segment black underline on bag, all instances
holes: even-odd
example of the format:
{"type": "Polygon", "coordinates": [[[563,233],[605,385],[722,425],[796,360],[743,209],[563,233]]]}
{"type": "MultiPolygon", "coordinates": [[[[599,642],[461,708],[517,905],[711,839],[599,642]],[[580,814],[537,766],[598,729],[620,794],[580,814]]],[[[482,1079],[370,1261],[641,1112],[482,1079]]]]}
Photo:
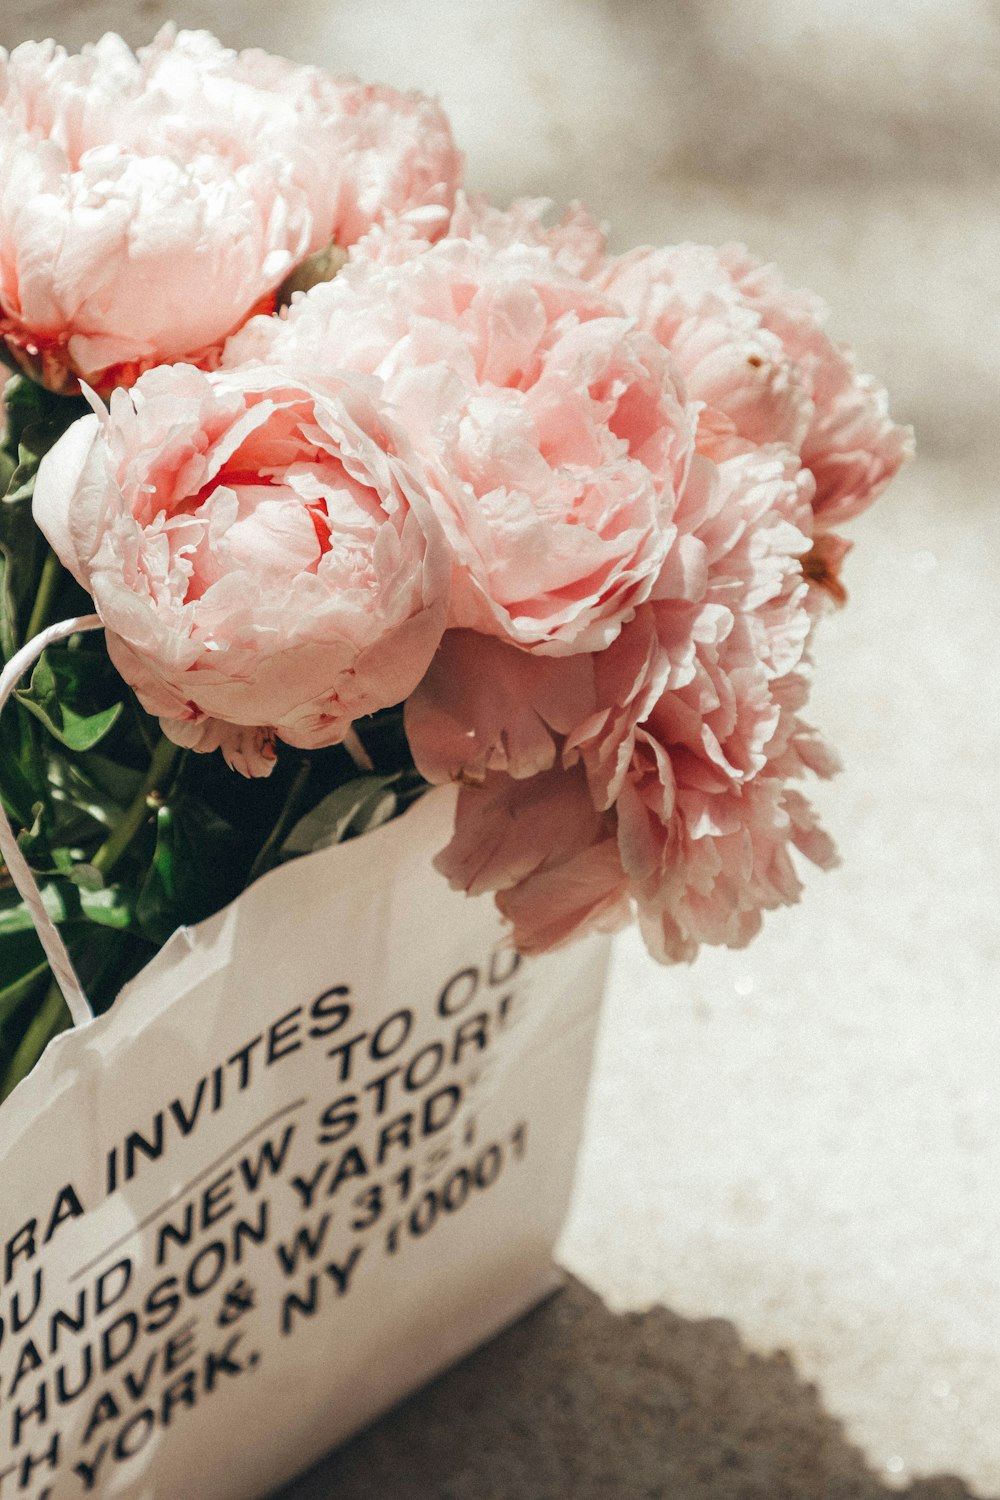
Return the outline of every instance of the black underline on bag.
{"type": "Polygon", "coordinates": [[[287,1115],[303,1107],[308,1100],[304,1097],[273,1113],[242,1137],[202,1170],[197,1175],[124,1234],[114,1241],[95,1257],[71,1274],[68,1282],[74,1282],[92,1270],[110,1255],[146,1228],[164,1213],[187,1195],[222,1164],[256,1136],[287,1115]]]}

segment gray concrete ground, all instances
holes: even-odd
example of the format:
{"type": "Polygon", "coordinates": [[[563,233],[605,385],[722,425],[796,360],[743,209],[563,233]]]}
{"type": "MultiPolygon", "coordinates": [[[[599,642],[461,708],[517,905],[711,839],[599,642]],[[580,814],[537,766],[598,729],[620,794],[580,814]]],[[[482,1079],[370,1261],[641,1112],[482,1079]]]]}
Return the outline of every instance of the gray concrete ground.
{"type": "Polygon", "coordinates": [[[850,609],[829,622],[821,641],[814,718],[842,749],[848,769],[818,800],[843,852],[842,869],[812,878],[802,907],[777,916],[747,954],[706,954],[692,971],[658,971],[628,937],[617,952],[576,1202],[560,1253],[579,1282],[285,1493],[288,1500],[375,1495],[480,1500],[609,1497],[878,1497],[896,1489],[916,1500],[1000,1496],[1000,1075],[997,752],[1000,747],[1000,510],[996,504],[1000,326],[1000,195],[1000,8],[989,0],[904,0],[882,7],[851,0],[454,0],[293,0],[281,7],[232,1],[6,0],[0,43],[52,32],[73,47],[111,26],[140,42],[167,16],[298,57],[440,94],[468,156],[468,183],[503,200],[522,192],[581,198],[612,224],[614,244],[741,238],[833,304],[834,328],[891,387],[897,416],[917,424],[920,460],[855,531],[850,609]]]}
{"type": "MultiPolygon", "coordinates": [[[[663,1308],[615,1315],[591,1292],[575,1280],[566,1290],[282,1493],[281,1500],[366,1500],[375,1495],[409,1500],[721,1500],[888,1500],[892,1492],[828,1412],[816,1387],[804,1381],[787,1352],[753,1353],[726,1319],[685,1319],[663,1308]]],[[[971,1491],[954,1475],[916,1481],[902,1492],[908,1500],[971,1500],[971,1491]]]]}

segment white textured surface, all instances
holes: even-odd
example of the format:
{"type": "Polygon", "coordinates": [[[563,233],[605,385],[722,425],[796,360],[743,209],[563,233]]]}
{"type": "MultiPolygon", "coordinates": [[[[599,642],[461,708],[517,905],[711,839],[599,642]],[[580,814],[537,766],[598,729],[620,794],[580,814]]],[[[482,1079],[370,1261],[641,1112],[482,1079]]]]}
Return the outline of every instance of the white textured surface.
{"type": "Polygon", "coordinates": [[[819,797],[844,859],[836,873],[810,881],[801,907],[773,915],[757,943],[743,954],[705,952],[693,970],[658,975],[633,939],[622,940],[614,975],[577,1211],[565,1242],[566,1263],[620,1307],[662,1301],[686,1315],[731,1317],[753,1346],[789,1348],[875,1464],[901,1457],[908,1472],[956,1472],[992,1491],[1000,1490],[1000,1131],[997,872],[1000,820],[994,782],[1000,737],[1000,515],[989,483],[925,459],[861,525],[849,573],[853,601],[825,630],[813,713],[845,753],[846,772],[819,797]]]}
{"type": "Polygon", "coordinates": [[[1000,526],[986,490],[947,510],[950,471],[927,462],[862,528],[852,570],[853,606],[828,628],[816,714],[846,752],[848,769],[822,799],[844,855],[840,871],[811,883],[801,908],[775,915],[758,943],[744,954],[705,953],[693,970],[657,976],[634,940],[620,943],[576,1211],[565,1241],[566,1262],[619,1308],[662,1302],[685,1315],[729,1317],[753,1348],[787,1348],[873,1464],[890,1475],[954,1472],[992,1494],[1000,1487],[1000,1193],[1000,1041],[997,1012],[997,802],[992,787],[997,749],[1000,526]]]}
{"type": "MultiPolygon", "coordinates": [[[[886,1484],[948,1470],[983,1494],[1000,1492],[1000,1076],[997,757],[1000,750],[998,424],[1000,404],[1000,200],[998,192],[1000,13],[988,0],[830,0],[798,7],[781,0],[456,0],[324,0],[270,7],[205,0],[171,7],[182,23],[210,25],[227,38],[440,93],[467,154],[469,183],[504,198],[521,191],[582,198],[612,223],[614,242],[741,238],[832,302],[835,329],[891,387],[897,416],[917,423],[921,459],[855,532],[850,608],[825,627],[813,716],[841,748],[848,768],[820,799],[845,861],[833,876],[812,875],[802,907],[776,916],[747,954],[706,954],[693,970],[657,971],[628,939],[618,954],[576,1211],[565,1239],[565,1262],[619,1309],[660,1301],[682,1315],[726,1317],[754,1349],[786,1348],[886,1484]]],[[[138,42],[170,11],[155,3],[44,4],[7,0],[0,42],[52,31],[74,46],[112,24],[138,42]]]]}

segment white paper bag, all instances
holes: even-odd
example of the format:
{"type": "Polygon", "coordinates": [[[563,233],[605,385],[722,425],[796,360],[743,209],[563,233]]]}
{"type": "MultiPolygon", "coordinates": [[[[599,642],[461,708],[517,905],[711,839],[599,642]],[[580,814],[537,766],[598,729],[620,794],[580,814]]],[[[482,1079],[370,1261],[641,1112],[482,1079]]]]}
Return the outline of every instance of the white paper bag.
{"type": "Polygon", "coordinates": [[[534,1303],[557,1283],[550,1256],[568,1202],[607,950],[606,940],[588,941],[544,959],[521,961],[505,945],[492,901],[455,895],[429,865],[448,835],[454,796],[439,790],[382,830],[275,870],[214,919],[176,935],[102,1019],[58,1039],[0,1112],[0,1497],[243,1500],[264,1495],[534,1303]]]}

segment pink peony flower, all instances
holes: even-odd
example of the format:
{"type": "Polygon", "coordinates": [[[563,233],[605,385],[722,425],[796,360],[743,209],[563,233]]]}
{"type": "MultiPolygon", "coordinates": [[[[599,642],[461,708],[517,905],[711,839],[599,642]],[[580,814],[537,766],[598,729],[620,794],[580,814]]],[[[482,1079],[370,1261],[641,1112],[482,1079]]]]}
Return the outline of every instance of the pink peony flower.
{"type": "Polygon", "coordinates": [[[650,596],[608,649],[593,656],[546,661],[460,632],[448,632],[427,675],[407,705],[407,726],[417,763],[426,775],[463,779],[455,835],[439,864],[455,885],[494,890],[526,952],[566,938],[634,902],[651,952],[663,960],[691,959],[702,941],[741,946],[759,929],[762,911],[797,898],[801,886],[789,850],[826,864],[833,849],[793,782],[809,770],[827,776],[835,767],[833,756],[798,716],[808,693],[807,645],[814,620],[801,564],[810,547],[812,479],[786,448],[742,452],[718,464],[697,457],[675,514],[678,536],[650,596]],[[567,818],[567,829],[540,860],[537,842],[549,812],[567,818]]]}
{"type": "Polygon", "coordinates": [[[826,312],[818,297],[787,289],[772,269],[761,265],[741,246],[712,247],[684,244],[659,250],[637,249],[610,263],[597,281],[672,352],[684,376],[689,396],[705,404],[699,425],[698,449],[716,458],[738,450],[743,443],[782,442],[792,447],[817,481],[814,502],[817,528],[826,530],[859,513],[879,494],[912,451],[912,433],[890,420],[886,393],[871,377],[859,374],[849,352],[833,343],[823,330],[826,312]]]}
{"type": "Polygon", "coordinates": [[[474,894],[497,891],[497,906],[512,924],[514,943],[522,953],[541,953],[590,931],[614,932],[631,919],[632,908],[615,838],[613,819],[595,811],[580,769],[550,771],[519,782],[502,775],[490,775],[482,787],[459,792],[454,839],[434,862],[455,888],[474,894]]]}
{"type": "Polygon", "coordinates": [[[119,38],[110,34],[76,57],[49,43],[24,45],[0,57],[0,333],[13,360],[54,389],[75,389],[78,376],[100,390],[128,383],[149,366],[183,359],[211,367],[225,338],[257,310],[272,310],[274,290],[298,263],[333,240],[345,246],[387,217],[417,210],[427,235],[445,228],[461,165],[441,110],[431,100],[339,79],[256,52],[234,54],[207,34],[165,30],[135,57],[119,38]]]}
{"type": "MultiPolygon", "coordinates": [[[[836,767],[832,755],[798,716],[808,694],[807,646],[813,621],[800,562],[809,549],[811,481],[791,455],[765,451],[735,457],[715,467],[702,459],[693,469],[681,524],[705,548],[705,585],[693,624],[694,652],[688,669],[660,696],[647,716],[628,730],[629,759],[622,774],[619,750],[614,781],[601,774],[595,784],[616,799],[619,848],[649,950],[660,959],[691,959],[702,942],[742,946],[759,928],[763,911],[796,899],[802,887],[789,852],[794,847],[818,863],[830,863],[834,851],[792,782],[809,770],[826,775],[836,767]]],[[[577,741],[594,785],[601,742],[577,741]]],[[[677,607],[660,596],[648,608],[668,615],[677,607]]]]}
{"type": "Polygon", "coordinates": [[[109,411],[76,422],[41,464],[34,500],[35,518],[65,565],[93,596],[115,665],[174,742],[202,751],[221,747],[229,764],[247,775],[266,775],[273,765],[275,736],[301,748],[337,744],[356,718],[402,700],[421,678],[443,633],[450,562],[440,528],[426,504],[405,439],[380,405],[377,382],[351,375],[329,380],[322,391],[269,368],[208,374],[180,365],[147,372],[130,392],[114,392],[109,411]]]}
{"type": "Polygon", "coordinates": [[[806,292],[789,290],[773,267],[760,264],[740,245],[727,245],[719,253],[720,261],[750,308],[760,316],[763,326],[778,336],[791,359],[805,375],[813,405],[813,416],[799,452],[816,479],[815,509],[817,528],[824,531],[854,517],[878,496],[914,450],[912,429],[896,425],[889,416],[887,392],[870,376],[859,372],[850,349],[832,342],[821,329],[828,313],[821,300],[806,292]]]}
{"type": "Polygon", "coordinates": [[[434,239],[445,230],[463,169],[444,111],[432,98],[295,64],[255,48],[237,54],[223,47],[206,32],[177,32],[167,25],[151,46],[138,53],[149,75],[148,91],[164,148],[185,161],[202,149],[206,129],[236,161],[265,144],[275,161],[287,161],[313,210],[316,249],[332,241],[349,247],[374,227],[404,215],[414,217],[426,238],[434,239]]]}
{"type": "Polygon", "coordinates": [[[508,239],[492,221],[490,231],[429,246],[400,238],[379,246],[376,260],[360,252],[333,282],[315,288],[278,319],[256,319],[226,346],[226,365],[257,359],[311,372],[316,380],[340,366],[376,373],[384,383],[384,396],[412,440],[433,488],[433,499],[455,556],[450,625],[490,634],[545,655],[600,650],[612,641],[651,589],[673,538],[672,513],[690,460],[694,425],[668,357],[650,336],[636,331],[615,303],[558,265],[547,244],[520,242],[515,224],[508,239]]]}
{"type": "Polygon", "coordinates": [[[473,786],[484,783],[488,772],[498,771],[520,780],[552,768],[557,760],[559,737],[570,734],[584,715],[596,709],[595,679],[600,665],[617,646],[595,656],[587,652],[555,658],[528,652],[496,638],[468,630],[447,630],[426,674],[405,705],[406,734],[417,768],[429,782],[443,784],[457,780],[473,786]]]}
{"type": "Polygon", "coordinates": [[[638,249],[610,262],[600,283],[621,301],[628,312],[672,353],[683,374],[688,396],[702,404],[698,435],[698,448],[716,458],[750,443],[782,442],[797,450],[807,431],[812,409],[804,379],[788,359],[778,337],[763,327],[760,316],[747,306],[719,263],[717,253],[709,247],[684,244],[656,250],[638,249]]]}
{"type": "Polygon", "coordinates": [[[485,240],[498,249],[518,244],[545,246],[561,268],[585,280],[596,279],[606,265],[606,235],[580,202],[572,203],[557,223],[546,227],[544,220],[552,207],[552,201],[544,198],[515,200],[507,210],[498,209],[483,195],[468,196],[458,192],[448,234],[455,238],[485,240]]]}
{"type": "Polygon", "coordinates": [[[418,92],[403,93],[385,86],[343,80],[338,83],[337,108],[328,110],[329,143],[324,149],[327,163],[326,180],[336,192],[327,237],[346,247],[354,244],[374,226],[383,224],[393,216],[405,216],[420,226],[422,233],[433,241],[447,229],[457,184],[462,180],[463,160],[454,143],[446,116],[437,103],[418,92]]]}

